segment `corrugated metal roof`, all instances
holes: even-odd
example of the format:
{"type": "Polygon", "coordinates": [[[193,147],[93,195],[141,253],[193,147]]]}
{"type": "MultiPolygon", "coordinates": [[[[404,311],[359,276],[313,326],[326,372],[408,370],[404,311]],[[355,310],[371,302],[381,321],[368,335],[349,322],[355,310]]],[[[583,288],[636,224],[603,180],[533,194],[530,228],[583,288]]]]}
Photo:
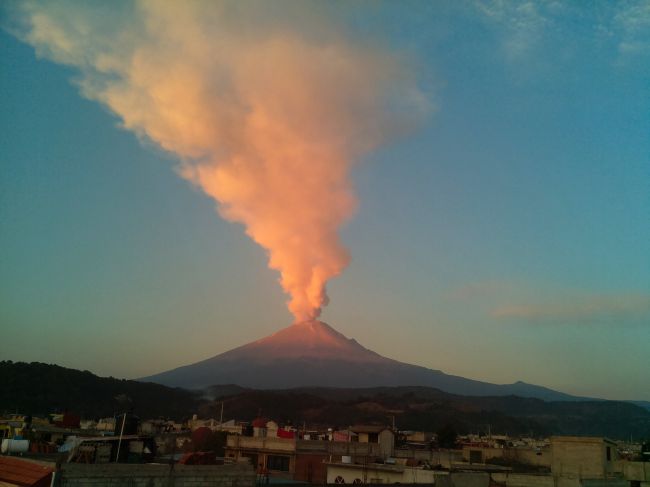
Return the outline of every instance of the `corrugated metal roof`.
{"type": "Polygon", "coordinates": [[[0,481],[28,487],[36,485],[51,475],[54,470],[53,468],[38,464],[28,461],[12,457],[0,456],[0,481]]]}

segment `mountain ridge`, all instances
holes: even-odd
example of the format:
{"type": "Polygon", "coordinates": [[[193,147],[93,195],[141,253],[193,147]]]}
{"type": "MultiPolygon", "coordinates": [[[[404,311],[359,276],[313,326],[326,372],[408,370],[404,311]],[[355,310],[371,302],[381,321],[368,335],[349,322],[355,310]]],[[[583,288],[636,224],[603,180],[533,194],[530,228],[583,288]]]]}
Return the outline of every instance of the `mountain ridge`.
{"type": "Polygon", "coordinates": [[[490,423],[493,431],[515,435],[522,434],[542,437],[554,434],[601,436],[616,438],[642,437],[650,434],[650,412],[633,404],[611,401],[568,401],[548,402],[536,399],[511,396],[476,397],[452,395],[434,388],[419,386],[352,389],[318,387],[284,390],[255,390],[227,384],[211,387],[206,391],[190,391],[130,380],[96,376],[88,371],[81,371],[51,364],[0,361],[0,411],[41,416],[54,412],[67,411],[88,419],[112,416],[127,409],[143,418],[167,417],[182,421],[197,413],[202,418],[221,417],[249,422],[262,414],[281,423],[317,427],[346,427],[351,424],[386,423],[388,416],[394,416],[397,427],[401,429],[432,432],[447,424],[452,424],[459,433],[477,432],[490,423]]]}
{"type": "Polygon", "coordinates": [[[222,353],[207,360],[212,360],[218,357],[224,360],[230,360],[240,358],[249,358],[251,353],[264,352],[264,359],[274,360],[279,359],[308,357],[309,358],[345,359],[355,361],[369,362],[391,360],[382,356],[360,345],[356,340],[348,338],[324,322],[316,321],[307,321],[292,324],[268,336],[222,353]]]}
{"type": "Polygon", "coordinates": [[[452,394],[481,396],[498,395],[514,395],[545,400],[566,401],[587,400],[591,399],[568,394],[548,388],[520,381],[509,384],[494,384],[448,374],[438,370],[405,363],[386,357],[364,347],[355,340],[345,336],[324,322],[313,320],[290,325],[273,334],[198,362],[138,379],[174,387],[201,389],[217,384],[232,384],[259,389],[282,389],[302,387],[343,387],[418,386],[433,387],[452,394]]]}

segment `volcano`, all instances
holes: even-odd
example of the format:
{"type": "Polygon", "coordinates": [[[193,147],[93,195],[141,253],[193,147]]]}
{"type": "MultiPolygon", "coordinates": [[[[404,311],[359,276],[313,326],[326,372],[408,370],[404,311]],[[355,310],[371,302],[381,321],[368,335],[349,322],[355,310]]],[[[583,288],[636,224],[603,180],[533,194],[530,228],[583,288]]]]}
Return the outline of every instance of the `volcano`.
{"type": "Polygon", "coordinates": [[[429,386],[454,394],[480,396],[514,395],[550,400],[575,400],[579,398],[543,387],[520,382],[499,385],[446,374],[440,371],[397,361],[380,355],[360,345],[356,340],[347,338],[324,322],[313,320],[291,325],[269,336],[199,362],[140,379],[169,386],[193,389],[200,389],[219,384],[230,384],[259,389],[281,389],[316,386],[328,387],[429,386]]]}

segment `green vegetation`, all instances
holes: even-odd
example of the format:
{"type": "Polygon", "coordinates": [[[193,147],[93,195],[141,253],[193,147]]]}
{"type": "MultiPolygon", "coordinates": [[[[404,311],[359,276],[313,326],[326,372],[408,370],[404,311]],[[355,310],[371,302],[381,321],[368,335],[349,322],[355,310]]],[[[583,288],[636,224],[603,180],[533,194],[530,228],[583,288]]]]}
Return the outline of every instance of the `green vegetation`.
{"type": "Polygon", "coordinates": [[[436,433],[437,439],[437,443],[439,447],[444,448],[450,449],[455,447],[457,439],[457,433],[455,427],[451,423],[447,423],[440,428],[436,433]]]}
{"type": "Polygon", "coordinates": [[[190,416],[200,401],[197,393],[181,389],[175,389],[155,384],[115,378],[101,378],[88,371],[80,371],[53,365],[35,362],[31,363],[0,361],[0,412],[28,414],[39,416],[44,416],[50,413],[70,411],[88,419],[112,416],[127,409],[142,417],[169,417],[177,420],[190,416]]]}
{"type": "Polygon", "coordinates": [[[271,391],[244,389],[233,385],[213,387],[201,393],[130,380],[98,377],[89,372],[40,363],[15,363],[3,360],[0,364],[0,412],[13,412],[36,415],[67,411],[89,418],[112,416],[127,409],[144,418],[166,417],[181,420],[197,413],[202,417],[219,418],[223,402],[224,418],[250,421],[260,414],[285,424],[341,427],[362,423],[391,424],[393,416],[398,429],[438,432],[439,436],[447,428],[458,434],[482,432],[489,424],[493,433],[544,436],[555,434],[594,435],[628,439],[629,435],[650,437],[650,411],[629,403],[610,401],[561,401],[551,402],[514,396],[490,397],[470,397],[453,395],[428,387],[385,387],[362,389],[308,388],[271,391]]]}

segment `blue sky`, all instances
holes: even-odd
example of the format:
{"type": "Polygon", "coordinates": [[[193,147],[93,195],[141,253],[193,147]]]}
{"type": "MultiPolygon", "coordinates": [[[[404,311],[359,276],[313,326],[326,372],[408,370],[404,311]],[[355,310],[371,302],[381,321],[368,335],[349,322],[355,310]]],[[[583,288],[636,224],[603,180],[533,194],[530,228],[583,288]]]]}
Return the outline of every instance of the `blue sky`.
{"type": "MultiPolygon", "coordinates": [[[[650,399],[650,164],[650,2],[597,2],[588,9],[571,2],[435,2],[359,3],[334,8],[361,43],[370,39],[413,60],[420,85],[435,108],[418,129],[367,155],[353,173],[360,208],[341,232],[352,259],[350,266],[327,286],[331,301],[322,319],[382,355],[464,376],[499,383],[522,380],[577,394],[624,399],[650,399]]],[[[1,356],[6,359],[50,362],[118,377],[138,377],[202,359],[273,332],[291,323],[276,271],[267,269],[265,252],[244,235],[243,227],[218,218],[213,201],[175,173],[176,158],[121,127],[119,118],[100,104],[79,95],[77,70],[36,56],[33,48],[4,31],[0,35],[0,290],[1,356]]],[[[11,25],[11,9],[5,10],[2,24],[11,25]]]]}

